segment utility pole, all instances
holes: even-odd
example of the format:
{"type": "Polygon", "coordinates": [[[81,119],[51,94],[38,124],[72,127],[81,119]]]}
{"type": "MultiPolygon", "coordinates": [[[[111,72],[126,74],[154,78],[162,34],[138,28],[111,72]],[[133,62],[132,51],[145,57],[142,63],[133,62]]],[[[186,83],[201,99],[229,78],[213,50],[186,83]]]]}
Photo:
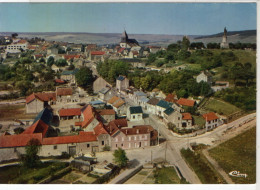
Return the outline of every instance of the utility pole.
{"type": "Polygon", "coordinates": [[[152,162],[152,149],[151,151],[151,164],[152,162]]]}
{"type": "Polygon", "coordinates": [[[166,162],[166,158],[167,146],[167,140],[166,142],[165,155],[165,164],[166,162]]]}

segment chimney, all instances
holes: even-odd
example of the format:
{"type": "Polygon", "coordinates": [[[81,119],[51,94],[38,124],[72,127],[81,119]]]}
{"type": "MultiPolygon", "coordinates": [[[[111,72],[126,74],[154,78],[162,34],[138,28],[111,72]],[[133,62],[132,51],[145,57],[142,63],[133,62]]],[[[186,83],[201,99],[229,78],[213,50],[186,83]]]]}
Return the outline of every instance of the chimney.
{"type": "Polygon", "coordinates": [[[137,129],[136,133],[139,134],[139,129],[137,129]]]}

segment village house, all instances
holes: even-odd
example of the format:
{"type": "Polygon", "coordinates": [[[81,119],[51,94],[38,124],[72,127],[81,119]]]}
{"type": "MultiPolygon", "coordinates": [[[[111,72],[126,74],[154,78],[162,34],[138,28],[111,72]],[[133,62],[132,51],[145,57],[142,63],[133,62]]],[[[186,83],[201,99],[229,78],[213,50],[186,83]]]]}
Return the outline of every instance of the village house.
{"type": "Polygon", "coordinates": [[[217,127],[222,124],[222,123],[220,119],[214,112],[209,112],[211,113],[207,113],[203,115],[203,117],[205,120],[205,125],[206,131],[213,129],[217,127]]]}
{"type": "Polygon", "coordinates": [[[106,101],[113,97],[114,95],[114,94],[111,89],[110,87],[105,87],[101,89],[98,93],[98,98],[102,100],[102,101],[106,101]]]}
{"type": "Polygon", "coordinates": [[[190,113],[181,113],[177,111],[170,107],[171,108],[166,109],[164,112],[163,120],[166,124],[171,123],[175,125],[178,129],[188,129],[192,128],[192,117],[190,113]]]}
{"type": "Polygon", "coordinates": [[[81,113],[81,109],[79,108],[71,108],[67,109],[60,109],[59,112],[59,119],[62,120],[78,119],[80,119],[81,113]]]}
{"type": "Polygon", "coordinates": [[[113,120],[115,120],[115,118],[116,112],[112,109],[98,109],[96,110],[97,112],[100,116],[103,123],[108,123],[113,120]]]}
{"type": "Polygon", "coordinates": [[[147,94],[141,91],[135,91],[132,99],[136,104],[141,105],[141,99],[148,97],[147,96],[147,94]]]}
{"type": "Polygon", "coordinates": [[[177,104],[182,105],[180,106],[194,107],[196,105],[196,101],[188,99],[182,98],[180,98],[177,102],[177,104]]]}
{"type": "Polygon", "coordinates": [[[99,100],[97,100],[89,102],[90,105],[95,108],[99,109],[103,109],[105,107],[105,103],[99,100]]]}
{"type": "Polygon", "coordinates": [[[112,106],[113,108],[117,113],[117,114],[121,115],[125,115],[126,113],[126,105],[124,100],[123,99],[116,96],[113,96],[112,98],[108,100],[107,104],[112,106]]]}
{"type": "Polygon", "coordinates": [[[131,121],[141,121],[143,118],[143,111],[141,106],[135,106],[133,107],[129,107],[127,111],[127,118],[131,121]]]}
{"type": "Polygon", "coordinates": [[[104,61],[104,57],[106,53],[107,52],[101,51],[93,51],[90,53],[89,60],[93,61],[97,61],[95,62],[100,61],[104,61]]]}
{"type": "Polygon", "coordinates": [[[210,86],[212,83],[212,74],[207,70],[205,71],[201,71],[201,72],[196,78],[197,83],[200,83],[202,81],[208,83],[210,86]]]}
{"type": "Polygon", "coordinates": [[[52,47],[53,48],[48,48],[47,51],[47,55],[51,55],[52,54],[57,55],[58,53],[58,48],[52,47]]]}
{"type": "Polygon", "coordinates": [[[51,67],[52,70],[56,73],[62,70],[61,69],[61,68],[57,66],[56,66],[54,63],[51,67]]]}
{"type": "Polygon", "coordinates": [[[166,100],[161,100],[157,103],[156,108],[156,115],[163,117],[164,116],[163,113],[167,108],[172,107],[173,103],[165,101],[166,100]]]}
{"type": "Polygon", "coordinates": [[[146,111],[147,109],[147,103],[149,100],[149,99],[145,97],[141,97],[139,101],[139,105],[142,106],[146,111]]]}
{"type": "Polygon", "coordinates": [[[121,75],[117,78],[116,83],[116,88],[119,92],[125,89],[129,88],[129,80],[124,76],[121,75]]]}
{"type": "Polygon", "coordinates": [[[165,101],[173,103],[176,103],[178,100],[177,95],[174,94],[170,94],[170,93],[166,96],[165,101]]]}
{"type": "Polygon", "coordinates": [[[147,103],[147,111],[153,114],[156,114],[156,106],[160,100],[156,98],[151,98],[147,103]]]}
{"type": "Polygon", "coordinates": [[[20,53],[22,49],[23,52],[24,51],[28,49],[28,42],[25,40],[21,39],[21,40],[14,41],[14,42],[6,46],[6,53],[20,53]]]}
{"type": "Polygon", "coordinates": [[[57,102],[74,102],[78,100],[75,98],[73,98],[73,92],[72,88],[64,88],[60,87],[62,88],[57,87],[56,90],[56,96],[57,102]]]}
{"type": "Polygon", "coordinates": [[[110,87],[111,89],[112,85],[111,85],[107,82],[101,77],[98,77],[93,83],[93,91],[94,93],[98,93],[101,89],[108,87],[110,87]]]}
{"type": "Polygon", "coordinates": [[[62,72],[61,75],[61,79],[65,81],[70,83],[71,84],[76,84],[76,80],[75,77],[76,73],[80,70],[78,69],[76,69],[72,71],[67,70],[62,72]]]}
{"type": "Polygon", "coordinates": [[[47,93],[41,92],[43,93],[32,93],[30,96],[26,97],[26,113],[38,113],[43,110],[43,109],[49,105],[53,105],[56,104],[56,96],[55,92],[47,93]]]}

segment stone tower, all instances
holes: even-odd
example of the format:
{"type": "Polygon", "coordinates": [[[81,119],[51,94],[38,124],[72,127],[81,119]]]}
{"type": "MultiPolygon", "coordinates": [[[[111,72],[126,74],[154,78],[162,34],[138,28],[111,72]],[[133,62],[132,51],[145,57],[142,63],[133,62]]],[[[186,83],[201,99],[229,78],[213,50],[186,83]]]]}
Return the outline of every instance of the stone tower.
{"type": "Polygon", "coordinates": [[[225,26],[224,30],[224,34],[222,39],[222,43],[220,45],[221,48],[229,48],[229,45],[227,41],[227,31],[225,26]]]}
{"type": "Polygon", "coordinates": [[[122,34],[121,41],[122,43],[126,43],[128,40],[128,36],[125,30],[124,31],[122,34]]]}

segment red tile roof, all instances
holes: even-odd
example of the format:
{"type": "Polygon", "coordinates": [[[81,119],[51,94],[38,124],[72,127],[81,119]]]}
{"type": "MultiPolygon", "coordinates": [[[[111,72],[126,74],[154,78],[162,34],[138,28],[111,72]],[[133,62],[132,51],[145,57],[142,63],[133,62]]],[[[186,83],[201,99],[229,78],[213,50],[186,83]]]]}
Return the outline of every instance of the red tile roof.
{"type": "Polygon", "coordinates": [[[37,99],[44,102],[45,101],[49,101],[51,100],[56,101],[56,93],[34,93],[32,94],[26,98],[26,102],[27,104],[34,100],[35,99],[37,99]]]}
{"type": "Polygon", "coordinates": [[[118,53],[120,53],[126,48],[120,48],[118,51],[118,53]]]}
{"type": "Polygon", "coordinates": [[[57,96],[61,96],[72,95],[72,88],[59,88],[56,90],[57,96]]]}
{"type": "Polygon", "coordinates": [[[43,138],[44,137],[45,137],[46,134],[48,130],[49,126],[41,120],[39,120],[36,122],[31,126],[25,130],[22,134],[30,134],[41,133],[43,138]]]}
{"type": "Polygon", "coordinates": [[[203,117],[205,120],[209,121],[217,119],[219,119],[219,117],[213,112],[209,112],[211,113],[204,114],[203,117]]]}
{"type": "Polygon", "coordinates": [[[113,120],[116,125],[118,128],[127,127],[128,126],[127,119],[115,119],[117,120],[113,120]]]}
{"type": "Polygon", "coordinates": [[[59,79],[55,79],[56,84],[57,83],[64,84],[66,82],[63,80],[59,79]]]}
{"type": "Polygon", "coordinates": [[[118,108],[124,104],[125,104],[125,100],[124,102],[120,97],[120,100],[113,104],[114,107],[118,108]]]}
{"type": "Polygon", "coordinates": [[[103,124],[102,123],[101,121],[94,129],[94,134],[97,136],[101,134],[108,134],[108,133],[105,128],[103,124]]]}
{"type": "Polygon", "coordinates": [[[112,109],[101,109],[99,110],[95,110],[101,115],[115,115],[115,111],[112,109]]]}
{"type": "Polygon", "coordinates": [[[93,51],[92,50],[91,55],[104,55],[106,53],[103,51],[93,51]]]}
{"type": "Polygon", "coordinates": [[[150,129],[148,127],[142,126],[142,127],[126,128],[121,129],[121,133],[122,132],[126,135],[131,135],[144,134],[148,134],[150,133],[150,129]]]}
{"type": "Polygon", "coordinates": [[[176,95],[170,94],[169,93],[165,99],[165,101],[174,103],[177,102],[177,98],[176,95]]]}
{"type": "Polygon", "coordinates": [[[80,58],[80,55],[63,55],[64,59],[68,60],[76,58],[80,58]]]}
{"type": "Polygon", "coordinates": [[[44,56],[41,54],[37,54],[33,56],[37,57],[35,58],[40,58],[44,56]]]}
{"type": "Polygon", "coordinates": [[[112,136],[113,135],[118,131],[119,131],[119,129],[114,121],[116,120],[114,120],[110,122],[109,123],[106,127],[105,125],[106,132],[107,130],[108,134],[112,136]]]}
{"type": "Polygon", "coordinates": [[[68,136],[63,136],[55,137],[43,138],[43,145],[50,145],[61,144],[76,143],[89,142],[96,141],[97,139],[93,132],[84,132],[82,131],[78,134],[80,135],[68,136]]]}
{"type": "Polygon", "coordinates": [[[85,128],[95,119],[97,119],[99,121],[100,119],[98,114],[91,105],[89,105],[84,109],[83,114],[83,119],[81,127],[85,128]]]}
{"type": "Polygon", "coordinates": [[[21,147],[26,146],[29,141],[33,138],[38,139],[41,143],[42,141],[42,134],[40,133],[36,133],[32,134],[27,134],[11,135],[0,136],[0,146],[1,148],[10,147],[21,147]]]}
{"type": "Polygon", "coordinates": [[[119,101],[119,97],[115,96],[112,97],[112,98],[108,100],[109,105],[110,104],[114,104],[118,99],[119,101]]]}
{"type": "Polygon", "coordinates": [[[192,120],[192,117],[190,113],[182,113],[182,119],[185,120],[192,120]]]}
{"type": "Polygon", "coordinates": [[[194,100],[184,99],[186,98],[181,98],[176,102],[179,104],[185,106],[193,107],[195,105],[195,101],[194,100]]]}
{"type": "Polygon", "coordinates": [[[59,111],[59,115],[60,117],[67,116],[80,116],[81,114],[81,109],[79,108],[71,108],[67,109],[60,109],[59,111]]]}
{"type": "Polygon", "coordinates": [[[24,44],[28,42],[27,41],[22,39],[23,40],[20,40],[16,43],[20,44],[24,44]]]}

